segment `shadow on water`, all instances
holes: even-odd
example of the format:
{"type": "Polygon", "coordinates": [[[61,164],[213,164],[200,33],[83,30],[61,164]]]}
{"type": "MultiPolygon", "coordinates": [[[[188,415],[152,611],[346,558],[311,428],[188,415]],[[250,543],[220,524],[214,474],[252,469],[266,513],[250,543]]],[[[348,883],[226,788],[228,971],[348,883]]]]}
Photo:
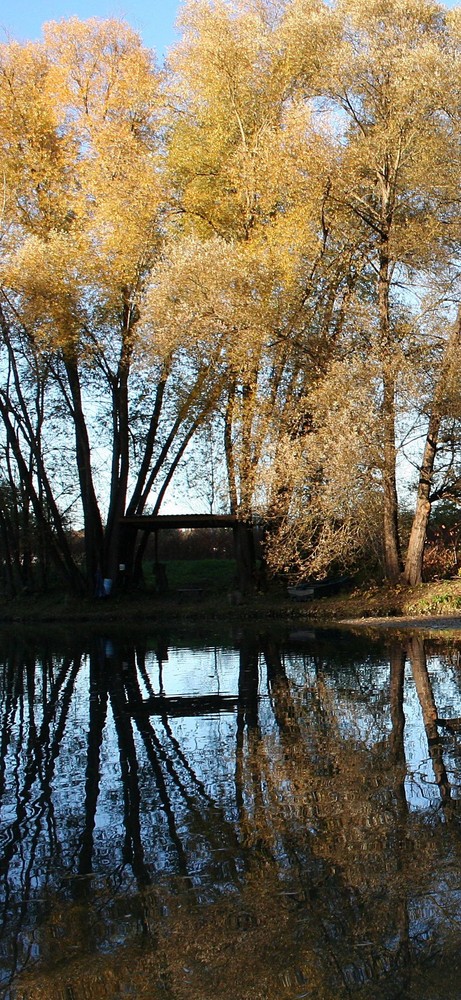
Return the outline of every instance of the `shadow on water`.
{"type": "Polygon", "coordinates": [[[0,763],[0,961],[3,995],[8,1000],[113,1000],[124,997],[177,1000],[335,1000],[355,996],[369,1000],[460,998],[460,941],[461,639],[428,641],[413,633],[405,642],[324,631],[280,633],[243,631],[228,638],[159,634],[76,636],[65,641],[4,633],[0,641],[1,744],[0,763]]]}

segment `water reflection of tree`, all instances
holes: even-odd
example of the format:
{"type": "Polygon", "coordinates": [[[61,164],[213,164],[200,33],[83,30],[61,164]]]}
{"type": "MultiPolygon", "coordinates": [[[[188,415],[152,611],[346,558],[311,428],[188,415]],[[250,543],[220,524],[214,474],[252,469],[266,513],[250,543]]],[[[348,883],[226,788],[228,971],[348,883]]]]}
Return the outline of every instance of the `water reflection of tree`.
{"type": "Polygon", "coordinates": [[[413,636],[409,643],[409,654],[412,672],[421,708],[429,752],[435,777],[440,793],[442,805],[447,808],[451,802],[451,789],[443,757],[442,744],[439,735],[438,724],[438,714],[427,665],[427,657],[424,639],[418,636],[413,636]]]}
{"type": "MultiPolygon", "coordinates": [[[[9,761],[16,793],[10,805],[14,810],[6,835],[3,840],[0,863],[0,878],[3,887],[1,917],[1,932],[13,919],[13,969],[17,961],[17,941],[27,913],[39,839],[43,832],[45,836],[46,850],[51,857],[58,849],[58,834],[55,821],[52,787],[55,766],[68,716],[75,680],[80,664],[78,658],[65,658],[57,668],[52,658],[44,657],[37,672],[34,658],[25,651],[8,658],[6,668],[7,679],[1,741],[3,771],[9,761]],[[14,881],[21,886],[21,904],[12,905],[14,881]],[[21,851],[23,830],[28,827],[28,852],[21,851]],[[13,738],[15,723],[17,736],[13,738]]],[[[2,798],[6,788],[6,774],[2,773],[2,798]]]]}
{"type": "MultiPolygon", "coordinates": [[[[89,658],[89,692],[83,808],[76,827],[58,828],[54,811],[53,780],[82,657],[43,658],[36,667],[31,657],[11,656],[6,665],[1,759],[9,762],[13,773],[15,814],[4,844],[4,932],[8,924],[19,947],[9,955],[16,977],[38,948],[42,966],[18,977],[24,997],[56,999],[68,983],[75,999],[118,997],[128,985],[135,997],[249,1000],[258,997],[292,997],[296,992],[331,1000],[358,992],[368,1000],[407,995],[412,958],[417,950],[414,925],[415,898],[433,890],[439,842],[408,807],[405,795],[404,715],[403,710],[405,651],[397,642],[390,646],[389,712],[373,717],[374,735],[372,743],[352,683],[340,709],[332,680],[327,676],[328,656],[314,651],[316,669],[300,685],[287,673],[284,652],[272,636],[242,636],[235,722],[235,816],[195,769],[171,724],[165,694],[156,695],[146,664],[145,647],[120,647],[107,656],[103,643],[95,645],[89,658]],[[113,718],[122,793],[123,841],[121,860],[102,873],[95,843],[95,826],[104,768],[104,732],[113,718]],[[66,880],[49,879],[40,885],[40,903],[32,885],[45,833],[48,852],[60,856],[66,880]],[[261,653],[266,670],[273,725],[271,732],[260,718],[261,653]],[[156,853],[169,843],[168,861],[163,875],[156,853]],[[148,801],[154,816],[149,827],[143,826],[148,801]]],[[[425,645],[412,640],[409,651],[442,801],[448,798],[441,768],[443,746],[435,743],[436,710],[431,700],[425,645]]]]}

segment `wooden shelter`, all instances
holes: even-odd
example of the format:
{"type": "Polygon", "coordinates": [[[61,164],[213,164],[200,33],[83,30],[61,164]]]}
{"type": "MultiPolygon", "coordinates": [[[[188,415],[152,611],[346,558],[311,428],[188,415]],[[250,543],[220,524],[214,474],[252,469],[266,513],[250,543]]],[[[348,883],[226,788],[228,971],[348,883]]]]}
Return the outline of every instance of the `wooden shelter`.
{"type": "Polygon", "coordinates": [[[156,515],[138,515],[126,516],[121,519],[127,566],[133,567],[138,532],[142,532],[147,540],[148,535],[163,529],[230,528],[233,532],[237,576],[236,589],[243,594],[248,594],[253,590],[256,573],[256,558],[254,536],[254,526],[252,522],[241,520],[236,514],[158,514],[156,515]]]}

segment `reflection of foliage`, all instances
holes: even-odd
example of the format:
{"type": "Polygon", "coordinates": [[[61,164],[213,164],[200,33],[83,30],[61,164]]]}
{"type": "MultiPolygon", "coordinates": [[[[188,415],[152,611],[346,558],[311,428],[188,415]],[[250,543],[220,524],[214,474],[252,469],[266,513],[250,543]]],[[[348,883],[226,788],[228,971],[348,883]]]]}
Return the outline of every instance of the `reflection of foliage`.
{"type": "MultiPolygon", "coordinates": [[[[381,648],[354,658],[351,644],[337,638],[337,669],[332,638],[308,640],[308,648],[282,650],[272,636],[242,635],[236,660],[236,721],[232,725],[211,719],[207,735],[213,753],[205,763],[199,722],[165,694],[161,715],[148,714],[157,706],[153,665],[165,662],[166,642],[94,643],[90,658],[77,653],[38,661],[12,646],[4,662],[2,758],[13,776],[6,783],[9,808],[17,813],[4,842],[3,954],[10,950],[18,998],[60,1000],[65,990],[77,1000],[114,1000],[129,993],[138,999],[205,1000],[290,1000],[297,995],[335,1000],[358,993],[366,1000],[390,1000],[410,993],[412,963],[452,946],[456,933],[458,846],[456,824],[438,824],[437,814],[409,810],[405,792],[403,692],[404,648],[394,642],[387,659],[381,648]],[[269,703],[257,700],[261,653],[267,668],[269,703]],[[108,812],[103,840],[96,811],[108,812]],[[443,888],[438,876],[439,855],[445,862],[443,888]],[[9,924],[15,944],[7,945],[9,924]]],[[[427,732],[432,699],[423,643],[409,646],[427,732]]],[[[432,739],[430,749],[435,768],[442,758],[432,739]]],[[[444,816],[456,818],[454,806],[444,816]]]]}

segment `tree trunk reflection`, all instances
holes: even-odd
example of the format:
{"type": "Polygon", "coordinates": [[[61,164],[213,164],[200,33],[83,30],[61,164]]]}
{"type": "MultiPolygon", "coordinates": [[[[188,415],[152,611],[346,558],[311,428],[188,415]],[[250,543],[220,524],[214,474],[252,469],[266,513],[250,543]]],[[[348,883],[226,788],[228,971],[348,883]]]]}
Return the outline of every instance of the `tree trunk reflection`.
{"type": "Polygon", "coordinates": [[[101,774],[101,749],[107,714],[108,695],[105,683],[105,666],[101,643],[98,652],[90,655],[89,702],[89,720],[87,760],[85,786],[84,823],[79,854],[78,871],[79,876],[88,876],[92,871],[92,863],[94,842],[93,837],[96,813],[99,795],[101,774]]]}
{"type": "Polygon", "coordinates": [[[452,801],[450,784],[443,758],[442,746],[439,736],[437,725],[438,715],[427,666],[426,646],[423,638],[415,636],[409,641],[409,653],[413,676],[422,712],[429,751],[436,781],[440,791],[442,803],[446,808],[452,801]]]}
{"type": "MultiPolygon", "coordinates": [[[[4,661],[1,734],[2,803],[7,820],[2,841],[2,934],[9,979],[30,1000],[58,1000],[62,967],[76,1000],[106,1000],[115,990],[113,955],[121,988],[143,997],[190,995],[205,1000],[235,1000],[237,982],[240,1000],[262,995],[288,1000],[308,989],[324,1000],[341,1000],[356,993],[367,1000],[413,997],[411,976],[415,958],[436,933],[442,952],[458,902],[448,889],[449,863],[445,865],[443,915],[431,903],[439,897],[436,850],[457,851],[437,837],[433,800],[421,761],[421,783],[428,798],[415,806],[405,758],[418,720],[405,715],[405,662],[409,656],[438,790],[446,811],[453,799],[438,733],[437,710],[427,665],[427,645],[419,636],[374,653],[371,641],[357,653],[331,636],[308,634],[301,649],[265,629],[258,635],[245,628],[231,649],[194,653],[184,675],[196,668],[195,687],[181,688],[178,675],[185,656],[162,636],[130,642],[126,637],[91,641],[90,652],[34,658],[23,649],[9,650],[4,661]]],[[[450,706],[459,697],[454,671],[450,706]]]]}

